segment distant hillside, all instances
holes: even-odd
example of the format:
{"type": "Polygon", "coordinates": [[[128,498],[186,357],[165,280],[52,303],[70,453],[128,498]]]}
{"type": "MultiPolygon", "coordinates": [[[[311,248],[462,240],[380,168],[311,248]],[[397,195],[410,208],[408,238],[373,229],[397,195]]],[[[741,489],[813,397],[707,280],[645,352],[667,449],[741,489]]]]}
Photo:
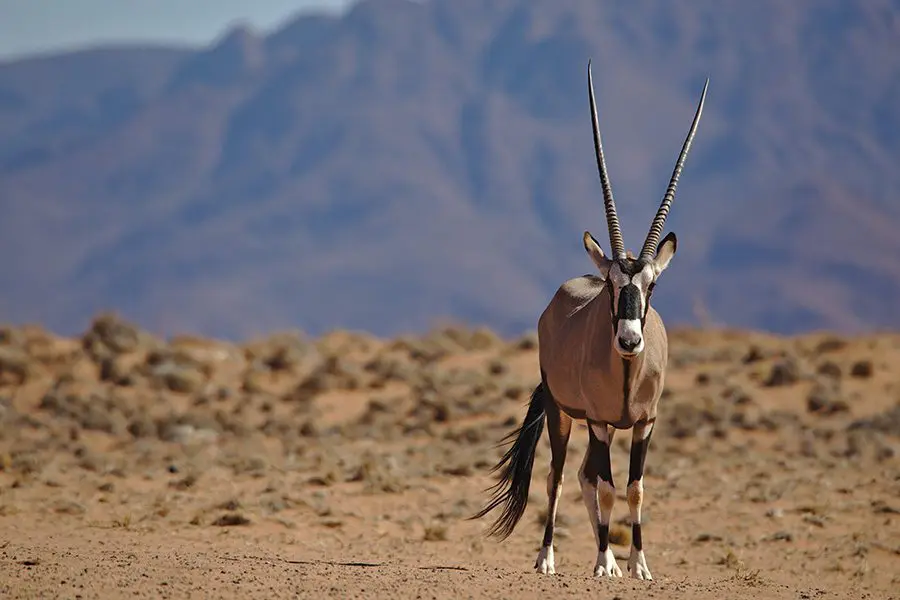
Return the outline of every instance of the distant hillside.
{"type": "Polygon", "coordinates": [[[425,328],[442,318],[474,321],[511,333],[532,327],[561,280],[591,270],[579,240],[585,227],[606,243],[601,196],[592,150],[585,68],[591,56],[608,163],[628,246],[638,250],[672,169],[705,76],[711,79],[707,105],[667,228],[679,233],[679,253],[653,298],[669,324],[695,322],[702,314],[718,323],[790,332],[824,327],[847,331],[900,326],[900,201],[900,17],[894,1],[777,2],[673,4],[660,0],[622,4],[569,0],[537,4],[523,0],[367,0],[342,17],[303,16],[268,37],[237,28],[203,51],[132,48],[94,50],[0,65],[0,226],[6,258],[0,265],[0,319],[13,322],[40,321],[63,333],[84,330],[91,315],[110,307],[160,333],[186,329],[231,338],[287,326],[318,333],[339,326],[386,334],[425,328]]]}

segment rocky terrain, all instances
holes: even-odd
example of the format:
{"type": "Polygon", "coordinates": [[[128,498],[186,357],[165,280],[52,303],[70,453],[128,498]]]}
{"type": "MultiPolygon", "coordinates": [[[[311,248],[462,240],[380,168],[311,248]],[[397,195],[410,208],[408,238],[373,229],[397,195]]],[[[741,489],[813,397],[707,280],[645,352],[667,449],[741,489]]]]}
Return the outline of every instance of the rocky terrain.
{"type": "MultiPolygon", "coordinates": [[[[501,545],[482,536],[488,522],[466,520],[485,502],[500,439],[518,424],[538,375],[535,335],[504,340],[488,330],[446,325],[421,336],[386,339],[339,330],[315,339],[290,331],[236,344],[184,335],[161,340],[112,314],[101,314],[80,337],[58,337],[35,325],[0,329],[0,595],[6,598],[229,597],[457,597],[490,598],[600,595],[609,598],[900,598],[900,334],[843,337],[822,333],[788,338],[734,330],[672,330],[671,370],[647,464],[644,538],[654,582],[592,580],[593,542],[575,476],[588,437],[582,426],[573,433],[557,539],[557,576],[532,573],[545,512],[546,438],[538,448],[529,507],[515,534],[501,545]]],[[[631,540],[622,492],[611,533],[622,566],[631,540]]],[[[617,436],[612,466],[621,492],[625,489],[628,434],[617,436]]]]}

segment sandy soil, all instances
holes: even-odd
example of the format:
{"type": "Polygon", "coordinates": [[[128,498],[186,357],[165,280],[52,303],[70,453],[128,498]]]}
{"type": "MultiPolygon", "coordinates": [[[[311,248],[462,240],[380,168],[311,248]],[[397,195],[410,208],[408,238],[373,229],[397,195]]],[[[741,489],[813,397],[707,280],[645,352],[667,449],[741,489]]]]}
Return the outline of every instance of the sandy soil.
{"type": "MultiPolygon", "coordinates": [[[[824,334],[785,338],[735,331],[671,331],[671,373],[646,466],[643,540],[654,581],[592,579],[595,547],[575,475],[588,438],[583,426],[573,432],[556,540],[556,576],[533,573],[546,507],[545,483],[550,450],[544,437],[539,445],[528,510],[513,536],[501,544],[482,536],[490,520],[466,520],[488,500],[489,470],[504,451],[496,443],[519,423],[538,377],[535,339],[501,340],[487,331],[448,327],[418,338],[384,340],[340,331],[313,341],[289,332],[237,345],[183,336],[163,342],[111,316],[100,316],[81,339],[56,338],[37,327],[0,329],[0,598],[284,598],[531,598],[596,596],[606,598],[900,598],[900,334],[845,338],[824,334]]],[[[614,511],[613,546],[623,570],[630,542],[624,493],[629,436],[617,435],[612,466],[621,495],[614,511]]]]}

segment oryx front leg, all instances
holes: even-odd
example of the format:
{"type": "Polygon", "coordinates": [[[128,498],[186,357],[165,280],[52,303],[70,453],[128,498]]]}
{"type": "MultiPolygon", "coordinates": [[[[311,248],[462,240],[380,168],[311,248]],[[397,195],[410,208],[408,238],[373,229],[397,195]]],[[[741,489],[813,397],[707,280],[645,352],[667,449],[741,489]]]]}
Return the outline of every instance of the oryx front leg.
{"type": "Polygon", "coordinates": [[[594,576],[620,577],[622,573],[609,546],[609,527],[612,511],[615,501],[615,489],[611,471],[610,456],[610,445],[611,437],[605,424],[589,423],[589,443],[579,475],[583,498],[593,529],[598,552],[594,570],[594,576]]]}
{"type": "Polygon", "coordinates": [[[634,424],[630,456],[629,481],[627,489],[627,498],[632,526],[632,544],[631,551],[628,561],[628,568],[632,577],[643,580],[648,580],[652,579],[643,550],[641,524],[641,510],[643,499],[643,472],[647,452],[653,427],[653,421],[634,424]]]}
{"type": "Polygon", "coordinates": [[[551,464],[547,481],[548,509],[542,545],[535,563],[535,569],[539,572],[545,574],[555,574],[555,567],[553,543],[554,532],[556,519],[563,481],[563,471],[566,458],[568,442],[571,430],[572,419],[560,410],[550,396],[546,402],[547,429],[551,448],[551,464]]]}

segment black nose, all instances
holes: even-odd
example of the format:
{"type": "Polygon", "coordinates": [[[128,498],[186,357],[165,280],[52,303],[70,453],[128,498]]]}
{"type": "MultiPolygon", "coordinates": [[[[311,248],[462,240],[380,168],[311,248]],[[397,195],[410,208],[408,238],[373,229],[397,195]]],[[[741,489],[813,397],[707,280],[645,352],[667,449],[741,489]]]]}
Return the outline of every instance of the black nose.
{"type": "Polygon", "coordinates": [[[630,340],[619,337],[619,343],[621,348],[629,352],[633,350],[637,347],[639,343],[639,339],[634,340],[630,340]]]}

